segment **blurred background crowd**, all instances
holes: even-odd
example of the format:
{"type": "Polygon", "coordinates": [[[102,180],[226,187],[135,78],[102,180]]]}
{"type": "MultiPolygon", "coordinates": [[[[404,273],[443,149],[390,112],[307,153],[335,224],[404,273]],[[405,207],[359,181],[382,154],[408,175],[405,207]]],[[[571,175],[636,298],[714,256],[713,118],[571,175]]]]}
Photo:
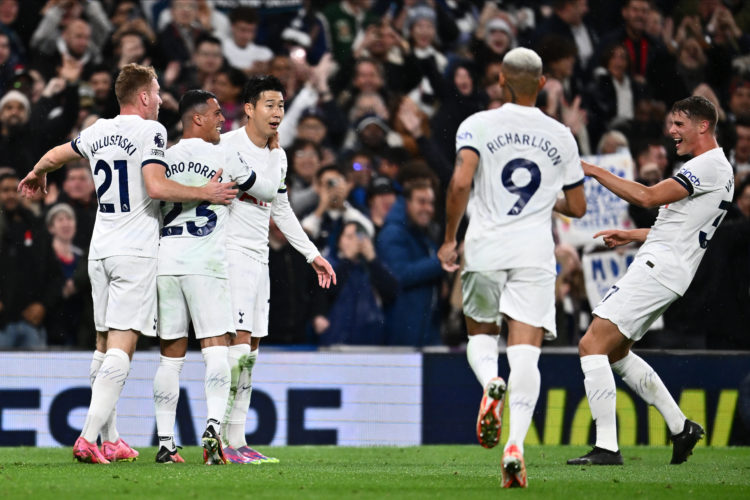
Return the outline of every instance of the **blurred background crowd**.
{"type": "MultiPolygon", "coordinates": [[[[111,118],[119,112],[112,87],[120,67],[132,62],[155,66],[159,77],[163,102],[159,117],[175,143],[181,134],[176,106],[184,90],[199,88],[215,92],[225,113],[227,131],[245,125],[240,94],[248,75],[272,74],[286,86],[286,115],[279,132],[289,163],[288,185],[291,204],[306,231],[336,269],[339,284],[328,292],[316,288],[313,271],[272,223],[270,229],[271,302],[269,343],[319,345],[458,346],[465,342],[459,276],[442,272],[436,253],[442,238],[444,195],[453,169],[455,133],[461,121],[475,112],[501,106],[497,76],[503,55],[514,46],[531,47],[542,56],[547,81],[537,106],[572,129],[582,154],[631,153],[638,181],[650,185],[670,176],[687,158],[676,158],[669,133],[669,110],[674,101],[692,94],[704,95],[719,108],[718,140],[736,171],[735,202],[715,234],[691,288],[665,315],[662,330],[643,339],[648,347],[750,349],[750,2],[739,0],[399,0],[22,0],[0,0],[0,348],[92,348],[94,335],[86,257],[97,209],[96,189],[87,160],[71,164],[52,175],[47,195],[35,200],[20,199],[15,187],[48,148],[72,139],[98,117],[111,118]]],[[[575,345],[587,326],[590,308],[584,289],[579,250],[562,243],[558,245],[558,345],[575,345]]],[[[633,225],[649,228],[657,211],[630,207],[633,225]]]]}

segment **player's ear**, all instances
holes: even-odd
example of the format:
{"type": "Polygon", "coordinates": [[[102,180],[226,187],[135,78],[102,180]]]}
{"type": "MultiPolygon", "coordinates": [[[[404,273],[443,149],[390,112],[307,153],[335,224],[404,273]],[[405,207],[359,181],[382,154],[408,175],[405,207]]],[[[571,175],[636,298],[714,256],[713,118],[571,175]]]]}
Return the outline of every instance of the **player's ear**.
{"type": "Polygon", "coordinates": [[[201,126],[202,124],[202,115],[198,113],[193,113],[192,118],[193,123],[197,126],[201,126]]]}
{"type": "Polygon", "coordinates": [[[249,102],[244,104],[244,109],[246,116],[251,117],[254,111],[254,106],[250,103],[249,102]]]}
{"type": "Polygon", "coordinates": [[[539,79],[538,86],[538,92],[541,92],[544,87],[546,83],[546,77],[545,75],[541,75],[539,79]]]}

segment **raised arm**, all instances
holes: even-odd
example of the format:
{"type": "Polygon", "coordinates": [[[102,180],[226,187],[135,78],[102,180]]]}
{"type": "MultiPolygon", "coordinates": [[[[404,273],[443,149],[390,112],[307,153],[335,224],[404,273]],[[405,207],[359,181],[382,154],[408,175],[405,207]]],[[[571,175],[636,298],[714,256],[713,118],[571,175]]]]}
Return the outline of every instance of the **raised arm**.
{"type": "Polygon", "coordinates": [[[592,177],[617,196],[631,204],[647,208],[656,207],[681,200],[690,194],[684,186],[672,178],[664,180],[653,186],[646,186],[639,183],[622,178],[605,169],[582,160],[581,162],[585,175],[592,177]]]}
{"type": "Polygon", "coordinates": [[[633,242],[644,242],[650,232],[650,228],[638,228],[640,229],[626,230],[619,230],[615,229],[609,230],[604,230],[597,233],[592,237],[595,239],[602,236],[607,247],[611,248],[633,242]]]}
{"type": "Polygon", "coordinates": [[[448,188],[446,199],[446,224],[444,242],[438,253],[443,269],[450,272],[457,270],[459,266],[456,262],[457,257],[456,246],[456,235],[459,223],[465,212],[471,190],[473,178],[477,168],[479,160],[478,154],[472,149],[464,148],[459,151],[456,158],[454,172],[448,188]]]}
{"type": "Polygon", "coordinates": [[[19,183],[18,190],[26,197],[31,197],[40,189],[46,194],[46,177],[47,173],[58,169],[66,163],[82,158],[73,148],[70,142],[68,142],[51,149],[40,159],[26,177],[19,183]]]}

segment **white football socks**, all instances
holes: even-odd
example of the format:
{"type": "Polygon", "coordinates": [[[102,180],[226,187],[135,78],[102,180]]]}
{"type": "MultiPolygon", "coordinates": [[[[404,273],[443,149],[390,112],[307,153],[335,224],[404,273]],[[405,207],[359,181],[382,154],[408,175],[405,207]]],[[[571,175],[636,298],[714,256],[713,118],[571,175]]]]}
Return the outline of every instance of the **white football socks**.
{"type": "Polygon", "coordinates": [[[95,443],[98,435],[117,404],[120,394],[128,375],[130,366],[130,360],[126,352],[116,348],[107,349],[105,357],[98,371],[93,384],[91,401],[82,433],[81,435],[89,442],[95,443]]]}
{"type": "Polygon", "coordinates": [[[629,352],[627,356],[611,365],[613,371],[622,377],[623,381],[646,402],[656,408],[663,416],[672,435],[680,433],[683,429],[686,418],[658,375],[651,366],[633,352],[629,352]]]}
{"type": "Polygon", "coordinates": [[[514,443],[522,454],[524,450],[523,444],[531,422],[540,391],[541,379],[538,364],[541,349],[535,346],[524,344],[520,344],[507,347],[506,351],[510,369],[508,384],[507,404],[509,405],[510,417],[508,440],[505,449],[514,443]]]}
{"type": "MultiPolygon", "coordinates": [[[[205,391],[207,407],[207,420],[212,420],[219,424],[222,420],[226,412],[230,390],[231,376],[227,346],[212,346],[201,349],[205,365],[205,391]]],[[[218,427],[214,430],[218,433],[220,429],[218,427]]]]}
{"type": "Polygon", "coordinates": [[[607,355],[589,355],[579,358],[584,376],[584,385],[592,416],[596,426],[596,447],[618,452],[616,416],[616,389],[614,377],[608,359],[607,355]]]}
{"type": "Polygon", "coordinates": [[[162,356],[153,382],[153,394],[157,431],[159,438],[159,444],[165,446],[171,451],[175,451],[174,432],[174,426],[177,406],[180,390],[179,380],[185,357],[175,358],[162,356]]]}
{"type": "Polygon", "coordinates": [[[252,351],[249,344],[238,344],[229,347],[229,360],[232,376],[232,390],[234,397],[230,395],[231,407],[227,406],[227,416],[225,420],[225,431],[224,436],[227,443],[234,448],[239,448],[247,445],[245,434],[245,425],[249,408],[252,389],[252,371],[258,355],[258,350],[252,351]]]}
{"type": "MultiPolygon", "coordinates": [[[[102,438],[102,442],[108,441],[114,443],[119,439],[119,434],[116,428],[116,404],[115,407],[102,428],[100,433],[102,438]]],[[[95,350],[92,359],[89,376],[90,380],[90,385],[93,386],[97,374],[105,357],[105,353],[95,350]]]]}
{"type": "Polygon", "coordinates": [[[485,388],[490,380],[498,376],[498,345],[499,335],[479,334],[469,336],[466,349],[466,353],[469,364],[483,389],[485,388]]]}

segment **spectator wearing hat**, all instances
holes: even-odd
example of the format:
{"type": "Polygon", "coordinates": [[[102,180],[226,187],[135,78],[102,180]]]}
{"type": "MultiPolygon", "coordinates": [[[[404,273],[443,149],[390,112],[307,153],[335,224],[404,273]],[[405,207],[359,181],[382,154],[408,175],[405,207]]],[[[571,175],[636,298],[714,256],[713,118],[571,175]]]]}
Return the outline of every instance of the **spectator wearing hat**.
{"type": "Polygon", "coordinates": [[[18,90],[9,90],[0,100],[0,156],[4,164],[12,166],[19,176],[25,176],[35,163],[38,157],[37,148],[38,137],[31,136],[29,125],[31,108],[28,98],[18,90]]]}
{"type": "Polygon", "coordinates": [[[478,25],[472,37],[469,47],[474,60],[479,67],[478,70],[479,74],[485,74],[485,70],[488,65],[492,63],[501,62],[505,54],[516,45],[516,40],[514,31],[507,14],[500,12],[496,12],[489,17],[485,17],[489,9],[485,9],[478,25]]]}
{"type": "Polygon", "coordinates": [[[436,48],[439,42],[436,28],[437,16],[434,9],[424,4],[417,4],[409,9],[404,28],[413,55],[417,61],[423,76],[418,85],[409,91],[408,95],[429,118],[435,113],[437,91],[435,87],[441,84],[443,74],[448,64],[447,58],[440,52],[436,48]]]}
{"type": "Polygon", "coordinates": [[[375,227],[376,237],[385,223],[386,218],[390,210],[396,201],[396,190],[393,181],[387,177],[381,176],[373,177],[367,192],[367,204],[369,217],[375,227]]]}
{"type": "Polygon", "coordinates": [[[318,196],[319,202],[314,211],[302,219],[301,224],[323,255],[336,251],[338,239],[345,222],[355,221],[365,228],[369,237],[374,237],[374,228],[371,221],[361,212],[352,206],[347,200],[353,185],[340,167],[333,165],[321,167],[315,175],[314,188],[318,196]]]}
{"type": "Polygon", "coordinates": [[[305,56],[308,63],[312,65],[317,65],[323,55],[331,51],[331,46],[329,37],[326,31],[326,20],[322,13],[311,7],[311,2],[308,0],[303,3],[303,7],[299,9],[296,15],[283,30],[281,35],[282,41],[290,47],[294,47],[305,50],[305,56]]]}
{"type": "Polygon", "coordinates": [[[54,257],[48,235],[41,221],[22,205],[18,191],[19,177],[10,169],[0,169],[0,275],[3,279],[0,283],[0,348],[26,348],[43,347],[46,343],[44,324],[45,315],[59,300],[62,287],[61,273],[54,257]]]}
{"type": "Polygon", "coordinates": [[[45,319],[48,345],[59,345],[72,346],[76,344],[78,330],[82,322],[82,313],[84,309],[84,302],[89,295],[89,287],[87,269],[87,262],[84,251],[73,244],[73,239],[76,232],[76,222],[74,210],[64,202],[55,205],[48,211],[45,219],[48,231],[52,237],[52,248],[64,280],[61,290],[61,300],[53,307],[49,311],[45,319]]]}

